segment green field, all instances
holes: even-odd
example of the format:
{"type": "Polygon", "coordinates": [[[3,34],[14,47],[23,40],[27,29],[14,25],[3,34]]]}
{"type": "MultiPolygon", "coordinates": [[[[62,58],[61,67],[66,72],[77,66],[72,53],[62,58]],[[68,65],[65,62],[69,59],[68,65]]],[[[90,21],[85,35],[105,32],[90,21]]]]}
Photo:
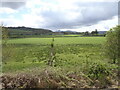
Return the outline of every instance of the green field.
{"type": "MultiPolygon", "coordinates": [[[[54,45],[56,56],[56,58],[55,63],[59,65],[56,66],[60,66],[60,65],[64,66],[64,64],[68,65],[69,66],[73,66],[75,62],[78,66],[82,64],[79,63],[82,63],[85,59],[86,61],[86,57],[91,60],[100,60],[100,62],[102,58],[100,54],[102,54],[102,43],[103,45],[105,41],[105,37],[57,37],[59,38],[54,38],[54,45]]],[[[23,38],[19,39],[12,39],[8,40],[8,43],[14,45],[8,46],[12,48],[11,51],[13,52],[14,52],[10,59],[10,60],[6,61],[9,63],[3,67],[3,71],[6,72],[12,71],[20,70],[26,68],[32,67],[31,62],[35,60],[35,61],[37,61],[34,63],[39,64],[37,62],[46,61],[49,59],[50,49],[51,48],[50,45],[52,41],[52,38],[23,38]],[[25,62],[22,68],[21,64],[23,60],[25,62]],[[18,68],[20,64],[21,68],[22,69],[18,68]],[[11,64],[15,63],[15,65],[14,66],[11,64]],[[10,66],[9,64],[10,62],[10,66]]],[[[6,50],[10,51],[8,48],[6,50]]],[[[36,65],[38,66],[40,65],[36,65]]]]}
{"type": "Polygon", "coordinates": [[[116,76],[116,74],[115,73],[118,66],[114,64],[110,64],[109,61],[110,60],[107,60],[104,54],[104,49],[105,37],[58,37],[54,38],[54,53],[55,53],[52,67],[46,64],[51,57],[50,55],[51,53],[51,45],[53,38],[24,38],[14,39],[10,39],[7,41],[8,45],[6,48],[2,48],[4,49],[4,55],[11,57],[6,58],[6,63],[4,64],[3,62],[3,73],[5,74],[18,73],[22,72],[36,74],[40,71],[45,69],[49,70],[50,68],[55,69],[56,72],[59,72],[63,74],[63,75],[69,73],[73,72],[77,74],[78,74],[81,72],[91,79],[105,80],[106,76],[107,78],[110,74],[110,78],[112,75],[112,78],[116,76]],[[104,76],[105,77],[104,79],[102,79],[100,78],[104,76]],[[113,73],[114,71],[114,74],[111,73],[113,73]]]}
{"type": "MultiPolygon", "coordinates": [[[[105,41],[105,37],[57,37],[59,38],[55,38],[55,42],[53,43],[62,45],[65,44],[63,45],[72,44],[103,44],[105,41]]],[[[24,38],[20,39],[12,39],[8,41],[8,43],[21,44],[42,44],[40,45],[45,44],[51,44],[52,38],[24,38]]]]}

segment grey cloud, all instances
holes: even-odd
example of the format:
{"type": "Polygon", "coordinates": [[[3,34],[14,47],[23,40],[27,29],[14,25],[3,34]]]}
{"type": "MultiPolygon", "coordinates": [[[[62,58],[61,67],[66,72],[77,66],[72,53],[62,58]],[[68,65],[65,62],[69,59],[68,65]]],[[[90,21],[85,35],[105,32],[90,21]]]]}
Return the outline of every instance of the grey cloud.
{"type": "Polygon", "coordinates": [[[26,2],[1,2],[1,7],[5,7],[13,9],[17,9],[25,5],[26,2]]]}
{"type": "Polygon", "coordinates": [[[77,2],[79,3],[75,3],[78,7],[78,9],[74,10],[75,11],[71,10],[71,14],[72,12],[76,12],[79,13],[79,16],[74,19],[69,20],[69,18],[72,18],[67,14],[66,13],[70,11],[66,11],[66,12],[61,11],[57,10],[59,11],[47,10],[49,11],[43,11],[40,13],[46,21],[45,25],[44,26],[45,28],[58,29],[66,29],[70,28],[68,29],[76,28],[84,26],[89,26],[97,23],[101,21],[111,19],[112,17],[117,15],[118,13],[118,5],[117,7],[118,3],[116,2],[95,2],[91,3],[93,2],[87,3],[81,3],[77,2]]]}

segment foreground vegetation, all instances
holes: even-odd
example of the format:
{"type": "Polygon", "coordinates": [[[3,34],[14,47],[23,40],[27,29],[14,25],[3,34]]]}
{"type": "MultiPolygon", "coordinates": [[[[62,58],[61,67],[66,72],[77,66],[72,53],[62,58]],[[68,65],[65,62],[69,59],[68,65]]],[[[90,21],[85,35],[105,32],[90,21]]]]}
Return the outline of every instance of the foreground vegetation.
{"type": "Polygon", "coordinates": [[[42,88],[59,88],[63,87],[68,88],[75,88],[73,87],[80,88],[110,88],[108,87],[117,88],[118,86],[118,68],[119,70],[118,64],[111,62],[111,60],[106,54],[106,37],[59,37],[51,38],[53,37],[49,38],[30,38],[14,39],[10,39],[5,42],[3,48],[3,74],[6,75],[2,77],[3,83],[4,81],[3,87],[5,88],[9,87],[16,88],[14,87],[20,88],[24,88],[28,87],[35,88],[33,87],[42,88]],[[50,61],[53,64],[49,64],[50,61]],[[43,80],[40,83],[39,80],[43,80]],[[20,82],[24,82],[21,85],[20,82]],[[19,76],[14,76],[17,75],[19,76]]]}
{"type": "MultiPolygon", "coordinates": [[[[26,73],[35,72],[34,74],[40,74],[39,70],[44,72],[46,70],[50,71],[49,70],[47,63],[48,61],[51,57],[54,57],[53,62],[53,68],[51,69],[54,69],[59,72],[60,72],[60,75],[62,75],[66,76],[66,74],[70,74],[74,73],[77,75],[79,75],[79,73],[83,73],[88,79],[93,80],[92,82],[96,83],[96,80],[99,80],[100,83],[98,87],[105,87],[106,83],[111,82],[113,81],[111,81],[105,82],[103,85],[103,81],[107,79],[106,78],[115,78],[117,74],[117,68],[118,68],[116,64],[110,64],[106,59],[103,52],[104,51],[103,46],[104,46],[105,38],[103,37],[76,37],[72,38],[72,37],[67,38],[63,37],[64,38],[54,38],[54,50],[55,54],[54,56],[50,56],[51,50],[51,44],[52,38],[34,38],[16,39],[12,39],[8,41],[9,45],[9,50],[7,47],[6,51],[9,52],[13,52],[7,54],[11,54],[13,55],[8,55],[6,56],[10,56],[8,60],[6,58],[5,64],[3,64],[3,73],[6,74],[10,74],[14,73],[14,74],[22,72],[28,72],[26,73]],[[114,75],[113,73],[114,71],[114,75]]],[[[90,87],[93,87],[94,84],[90,84],[93,85],[90,87]]],[[[116,81],[115,84],[117,83],[116,81]]]]}

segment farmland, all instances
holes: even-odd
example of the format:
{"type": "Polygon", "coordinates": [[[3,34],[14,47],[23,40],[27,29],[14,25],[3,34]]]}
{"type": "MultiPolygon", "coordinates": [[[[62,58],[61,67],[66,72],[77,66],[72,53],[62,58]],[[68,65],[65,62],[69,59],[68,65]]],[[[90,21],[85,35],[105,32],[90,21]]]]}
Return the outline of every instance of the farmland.
{"type": "MultiPolygon", "coordinates": [[[[67,37],[69,38],[65,37],[60,38],[62,37],[57,37],[59,38],[55,38],[55,42],[53,43],[60,45],[61,45],[65,44],[63,45],[72,44],[70,45],[75,44],[103,44],[105,41],[105,37],[69,37],[71,38],[67,37]]],[[[21,39],[12,39],[8,41],[8,43],[21,44],[42,44],[40,45],[44,44],[43,45],[51,44],[52,38],[23,38],[21,39]]]]}
{"type": "Polygon", "coordinates": [[[10,54],[8,59],[7,57],[4,65],[4,62],[3,65],[3,73],[6,74],[28,73],[34,74],[38,74],[42,71],[47,70],[51,72],[51,71],[58,74],[58,73],[64,75],[74,73],[76,73],[76,75],[82,73],[87,77],[94,81],[95,80],[100,80],[99,87],[104,87],[106,84],[107,83],[112,81],[109,81],[109,80],[103,84],[102,84],[105,79],[106,81],[106,78],[115,78],[117,74],[117,73],[114,72],[118,72],[115,70],[119,67],[115,64],[111,64],[110,65],[109,60],[107,60],[104,54],[104,49],[105,37],[55,37],[54,40],[54,53],[55,53],[53,61],[53,66],[49,66],[47,63],[50,58],[51,58],[50,53],[51,55],[51,44],[53,39],[52,37],[50,38],[25,38],[9,39],[7,42],[8,47],[3,49],[5,50],[3,51],[9,52],[5,55],[10,54]],[[113,72],[115,73],[113,74],[112,74],[113,72]],[[104,79],[103,77],[104,75],[104,79]]]}

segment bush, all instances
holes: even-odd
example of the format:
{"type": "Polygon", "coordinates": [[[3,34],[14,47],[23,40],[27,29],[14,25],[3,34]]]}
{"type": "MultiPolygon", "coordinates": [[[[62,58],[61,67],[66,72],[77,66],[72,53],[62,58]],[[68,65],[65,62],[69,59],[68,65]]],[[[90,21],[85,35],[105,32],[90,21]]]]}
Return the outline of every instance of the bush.
{"type": "Polygon", "coordinates": [[[13,58],[14,53],[15,54],[13,49],[14,47],[14,45],[12,44],[8,44],[9,37],[9,33],[7,28],[3,26],[1,26],[2,28],[2,59],[3,63],[7,64],[6,63],[12,56],[13,58]]]}
{"type": "Polygon", "coordinates": [[[93,79],[98,79],[102,78],[106,76],[109,76],[111,73],[112,72],[108,69],[106,64],[102,63],[92,63],[89,67],[88,73],[88,77],[92,78],[93,79]]]}
{"type": "Polygon", "coordinates": [[[105,51],[106,49],[105,53],[106,51],[106,55],[111,61],[112,59],[112,63],[117,63],[118,61],[119,58],[120,60],[120,25],[115,27],[111,29],[109,29],[111,30],[107,32],[106,38],[105,49],[106,47],[105,51]]]}

